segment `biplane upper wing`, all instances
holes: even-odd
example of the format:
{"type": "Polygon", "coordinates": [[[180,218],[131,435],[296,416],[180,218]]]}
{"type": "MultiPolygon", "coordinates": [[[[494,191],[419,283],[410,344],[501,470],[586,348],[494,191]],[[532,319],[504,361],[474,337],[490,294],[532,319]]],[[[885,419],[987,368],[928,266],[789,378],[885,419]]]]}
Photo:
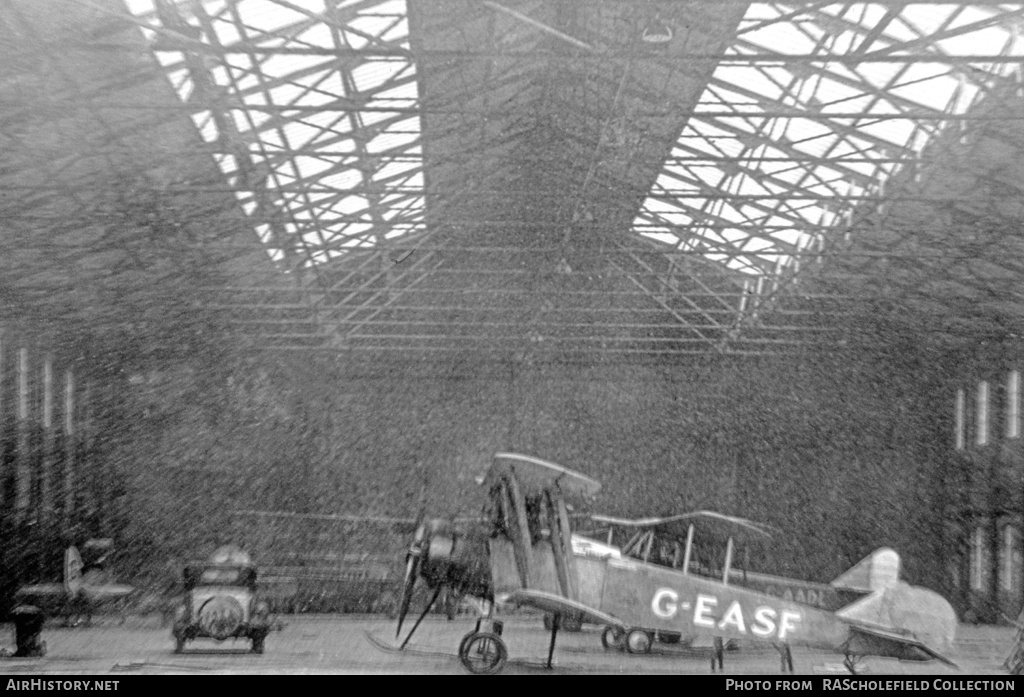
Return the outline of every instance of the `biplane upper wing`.
{"type": "Polygon", "coordinates": [[[957,664],[916,638],[882,627],[858,623],[850,623],[850,638],[844,648],[850,654],[864,656],[871,655],[896,658],[902,660],[925,661],[934,659],[954,668],[958,668],[957,664]]]}
{"type": "Polygon", "coordinates": [[[770,539],[776,530],[765,524],[738,517],[726,515],[713,511],[702,510],[675,515],[664,519],[657,528],[667,533],[685,537],[690,525],[694,525],[700,537],[723,540],[732,537],[735,541],[746,543],[770,539]]]}
{"type": "Polygon", "coordinates": [[[579,496],[588,498],[597,494],[601,487],[599,482],[589,477],[556,464],[532,457],[513,453],[495,453],[492,463],[485,476],[479,480],[481,484],[490,485],[497,483],[501,477],[514,472],[518,482],[524,493],[529,493],[555,489],[568,496],[579,496]]]}
{"type": "Polygon", "coordinates": [[[705,510],[662,517],[653,517],[637,519],[626,519],[609,516],[595,515],[590,518],[597,523],[615,526],[653,530],[675,537],[685,538],[691,525],[695,527],[696,533],[702,537],[714,540],[732,538],[738,542],[751,542],[770,538],[777,531],[770,526],[745,519],[705,510]]]}
{"type": "Polygon", "coordinates": [[[626,625],[620,620],[610,615],[585,604],[553,593],[530,589],[517,589],[502,596],[499,601],[504,604],[532,607],[556,615],[568,615],[579,617],[583,622],[588,623],[613,626],[622,629],[626,629],[626,625]]]}

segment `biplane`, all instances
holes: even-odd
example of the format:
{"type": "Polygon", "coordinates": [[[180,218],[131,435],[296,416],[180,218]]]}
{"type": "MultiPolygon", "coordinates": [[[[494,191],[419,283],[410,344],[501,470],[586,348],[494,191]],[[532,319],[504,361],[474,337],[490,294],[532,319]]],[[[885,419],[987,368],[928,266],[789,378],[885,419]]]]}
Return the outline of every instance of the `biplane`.
{"type": "Polygon", "coordinates": [[[951,648],[957,620],[949,604],[935,592],[898,583],[881,588],[835,613],[709,578],[623,556],[574,555],[567,499],[592,497],[601,489],[598,481],[555,464],[524,455],[497,452],[486,475],[479,480],[489,493],[489,523],[459,530],[440,521],[423,522],[418,527],[408,553],[396,638],[400,635],[418,577],[433,589],[432,597],[402,643],[404,648],[445,587],[488,600],[486,612],[459,644],[458,657],[471,673],[497,673],[509,657],[502,635],[503,623],[494,616],[494,604],[535,608],[554,616],[546,665],[551,666],[562,617],[574,617],[584,622],[602,625],[613,640],[630,641],[630,635],[661,631],[712,638],[752,640],[774,644],[821,648],[841,652],[851,673],[859,657],[874,656],[923,661],[935,659],[954,666],[943,654],[951,648]]]}
{"type": "Polygon", "coordinates": [[[701,575],[721,577],[723,582],[741,585],[764,593],[831,611],[838,610],[875,591],[899,580],[901,562],[898,553],[888,548],[879,548],[829,583],[821,583],[750,571],[748,558],[738,565],[735,561],[737,548],[749,553],[751,545],[767,543],[778,532],[764,524],[711,511],[698,511],[673,516],[636,519],[626,519],[600,515],[591,516],[592,521],[607,526],[608,545],[613,543],[615,533],[624,533],[629,539],[621,546],[622,554],[648,562],[661,564],[701,575]],[[708,545],[704,545],[702,559],[695,561],[697,539],[710,543],[712,556],[715,549],[724,548],[724,562],[719,565],[709,554],[708,545]]]}
{"type": "Polygon", "coordinates": [[[58,607],[66,625],[73,626],[83,621],[88,623],[101,605],[123,598],[134,592],[134,587],[111,582],[109,575],[103,567],[104,555],[88,568],[84,569],[81,555],[76,546],[65,548],[62,583],[44,583],[22,586],[14,593],[17,601],[58,607]]]}
{"type": "MultiPolygon", "coordinates": [[[[828,584],[754,572],[749,569],[749,558],[738,565],[734,562],[739,549],[746,555],[753,546],[767,543],[778,531],[764,524],[712,511],[703,510],[670,516],[628,519],[596,514],[590,517],[593,522],[607,527],[607,544],[612,545],[618,535],[625,538],[620,550],[625,556],[676,569],[683,573],[718,578],[726,585],[734,584],[773,596],[830,611],[837,611],[878,590],[896,583],[899,577],[900,559],[896,552],[887,548],[880,548],[828,584]],[[724,561],[715,558],[724,547],[724,561]]],[[[651,631],[647,638],[634,634],[635,645],[617,645],[633,653],[647,653],[656,637],[664,643],[676,643],[685,638],[677,634],[651,631]]],[[[723,642],[715,640],[713,664],[723,665],[723,642]]],[[[783,666],[791,668],[791,654],[787,645],[781,648],[783,666]]]]}

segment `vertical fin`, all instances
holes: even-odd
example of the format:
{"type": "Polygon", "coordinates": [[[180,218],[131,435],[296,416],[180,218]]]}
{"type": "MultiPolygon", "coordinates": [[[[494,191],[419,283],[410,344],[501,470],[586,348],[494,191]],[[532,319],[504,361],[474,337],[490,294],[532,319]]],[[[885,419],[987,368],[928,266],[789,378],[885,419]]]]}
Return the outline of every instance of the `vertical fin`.
{"type": "Polygon", "coordinates": [[[834,580],[829,584],[835,587],[866,592],[876,591],[894,585],[899,580],[901,563],[899,553],[889,548],[884,547],[876,550],[834,580]]]}

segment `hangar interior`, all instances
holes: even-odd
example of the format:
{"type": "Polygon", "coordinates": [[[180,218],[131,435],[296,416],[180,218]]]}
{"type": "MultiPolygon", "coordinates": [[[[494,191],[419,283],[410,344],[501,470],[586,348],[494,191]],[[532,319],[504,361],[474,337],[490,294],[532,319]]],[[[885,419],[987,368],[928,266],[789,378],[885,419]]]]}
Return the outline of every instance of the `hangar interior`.
{"type": "Polygon", "coordinates": [[[706,508],[765,522],[785,531],[753,560],[759,569],[826,582],[880,545],[900,551],[906,578],[950,597],[963,619],[993,623],[1024,604],[1020,406],[1024,193],[1023,3],[977,1],[777,2],[629,0],[0,0],[0,477],[4,598],[19,584],[57,574],[62,544],[97,535],[116,539],[121,576],[158,592],[178,575],[182,561],[226,541],[281,539],[311,557],[393,548],[400,564],[402,540],[368,522],[292,527],[253,512],[378,517],[414,517],[425,499],[432,515],[459,516],[482,503],[474,480],[496,450],[528,453],[582,471],[604,483],[592,512],[643,517],[706,508]]]}

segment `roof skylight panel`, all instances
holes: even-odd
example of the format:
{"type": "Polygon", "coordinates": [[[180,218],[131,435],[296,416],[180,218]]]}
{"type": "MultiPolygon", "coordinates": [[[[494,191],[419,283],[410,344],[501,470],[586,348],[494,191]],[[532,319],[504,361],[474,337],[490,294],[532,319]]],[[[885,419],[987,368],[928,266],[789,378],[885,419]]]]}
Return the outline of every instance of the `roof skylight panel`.
{"type": "MultiPolygon", "coordinates": [[[[868,179],[889,176],[896,168],[891,159],[911,147],[919,149],[932,129],[908,120],[885,117],[920,109],[964,111],[975,97],[956,87],[948,65],[869,62],[856,64],[799,62],[722,65],[715,71],[706,93],[699,102],[697,111],[724,112],[728,98],[734,99],[733,111],[771,114],[761,131],[786,148],[770,148],[774,157],[792,157],[794,166],[784,171],[765,162],[766,173],[820,195],[823,189],[837,192],[866,184],[868,179]],[[786,106],[809,109],[808,117],[786,117],[781,113],[786,106]],[[813,162],[817,158],[838,160],[828,171],[818,173],[813,162]],[[846,181],[836,179],[837,168],[847,174],[846,181]],[[837,162],[855,155],[862,161],[837,162]]],[[[956,7],[907,6],[878,36],[872,35],[872,45],[861,45],[873,27],[887,17],[890,7],[862,3],[854,5],[837,5],[796,15],[784,8],[763,4],[751,6],[740,28],[737,42],[727,53],[738,56],[755,53],[804,54],[841,55],[859,46],[870,51],[899,52],[901,42],[914,41],[913,51],[932,50],[969,54],[974,47],[1000,45],[995,35],[1006,30],[984,16],[993,10],[960,12],[956,7]],[[945,32],[929,45],[920,38],[936,32],[945,32]]],[[[785,233],[788,238],[815,234],[802,221],[831,221],[839,217],[824,203],[779,202],[776,208],[795,218],[796,230],[785,233]]],[[[710,120],[732,127],[751,163],[756,162],[756,136],[746,135],[742,120],[718,114],[710,120]]],[[[746,166],[728,169],[729,177],[767,182],[746,166]]],[[[723,180],[719,185],[722,193],[751,190],[723,180]]],[[[750,204],[736,208],[744,211],[761,207],[750,204]]],[[[715,149],[726,150],[718,140],[715,149]]]]}
{"type": "Polygon", "coordinates": [[[397,162],[390,162],[375,172],[371,179],[377,183],[391,183],[404,189],[410,189],[418,190],[422,185],[422,172],[411,163],[397,162]]]}
{"type": "Polygon", "coordinates": [[[419,135],[403,133],[394,134],[385,130],[367,143],[366,148],[367,152],[373,154],[380,154],[395,150],[401,150],[419,141],[419,135]]]}
{"type": "MultiPolygon", "coordinates": [[[[362,175],[357,169],[347,169],[321,178],[318,182],[318,189],[334,189],[338,191],[343,191],[355,188],[361,184],[362,180],[362,175]]],[[[325,195],[336,196],[335,192],[325,195]]]]}
{"type": "MultiPolygon", "coordinates": [[[[247,213],[261,215],[285,213],[295,220],[343,235],[355,215],[364,215],[372,206],[365,197],[336,195],[374,180],[387,188],[399,183],[406,189],[422,188],[422,154],[418,146],[419,118],[390,109],[415,109],[418,105],[414,63],[406,59],[382,58],[371,55],[340,64],[330,56],[272,52],[274,47],[357,48],[373,45],[408,46],[405,0],[382,2],[323,0],[201,0],[195,3],[180,0],[174,5],[182,19],[198,29],[204,42],[243,50],[226,52],[222,64],[209,66],[210,54],[203,53],[210,79],[226,96],[242,102],[243,108],[223,108],[230,133],[221,134],[210,111],[192,115],[203,140],[241,140],[254,163],[263,162],[270,168],[265,180],[247,183],[258,188],[238,197],[247,213]],[[390,159],[375,159],[373,167],[355,168],[353,157],[400,153],[407,159],[403,169],[389,168],[390,159]],[[342,110],[339,99],[356,97],[361,105],[342,110]],[[401,123],[401,134],[387,132],[394,123],[401,123]],[[254,196],[265,196],[265,205],[257,206],[254,196]],[[312,198],[315,191],[330,192],[329,196],[312,198]],[[352,95],[346,85],[353,86],[359,94],[352,95]],[[246,54],[249,45],[259,50],[246,54]]],[[[162,66],[176,71],[176,90],[185,101],[194,87],[183,52],[158,52],[162,66]]],[[[155,27],[160,25],[151,1],[127,0],[128,9],[155,27]]],[[[312,255],[321,242],[303,233],[291,246],[312,255]]],[[[228,169],[226,158],[219,159],[228,183],[240,186],[237,161],[228,169]]],[[[378,235],[365,236],[360,226],[349,231],[362,235],[361,246],[378,239],[378,235]]],[[[337,253],[316,253],[309,262],[337,257],[337,253]]],[[[298,235],[298,229],[289,222],[282,229],[298,235]]],[[[407,203],[397,204],[405,217],[410,213],[407,203]]],[[[271,250],[272,258],[281,259],[279,251],[271,250]]]]}
{"type": "Polygon", "coordinates": [[[334,209],[336,212],[347,215],[353,215],[360,214],[368,208],[368,204],[365,198],[358,196],[346,196],[338,202],[334,209]]]}
{"type": "MultiPolygon", "coordinates": [[[[255,2],[248,0],[244,0],[240,2],[233,2],[233,7],[241,24],[248,29],[267,34],[271,34],[283,28],[309,19],[307,15],[289,7],[285,3],[262,0],[255,2]]],[[[211,4],[211,0],[203,0],[205,12],[216,15],[215,2],[211,4]]]]}

